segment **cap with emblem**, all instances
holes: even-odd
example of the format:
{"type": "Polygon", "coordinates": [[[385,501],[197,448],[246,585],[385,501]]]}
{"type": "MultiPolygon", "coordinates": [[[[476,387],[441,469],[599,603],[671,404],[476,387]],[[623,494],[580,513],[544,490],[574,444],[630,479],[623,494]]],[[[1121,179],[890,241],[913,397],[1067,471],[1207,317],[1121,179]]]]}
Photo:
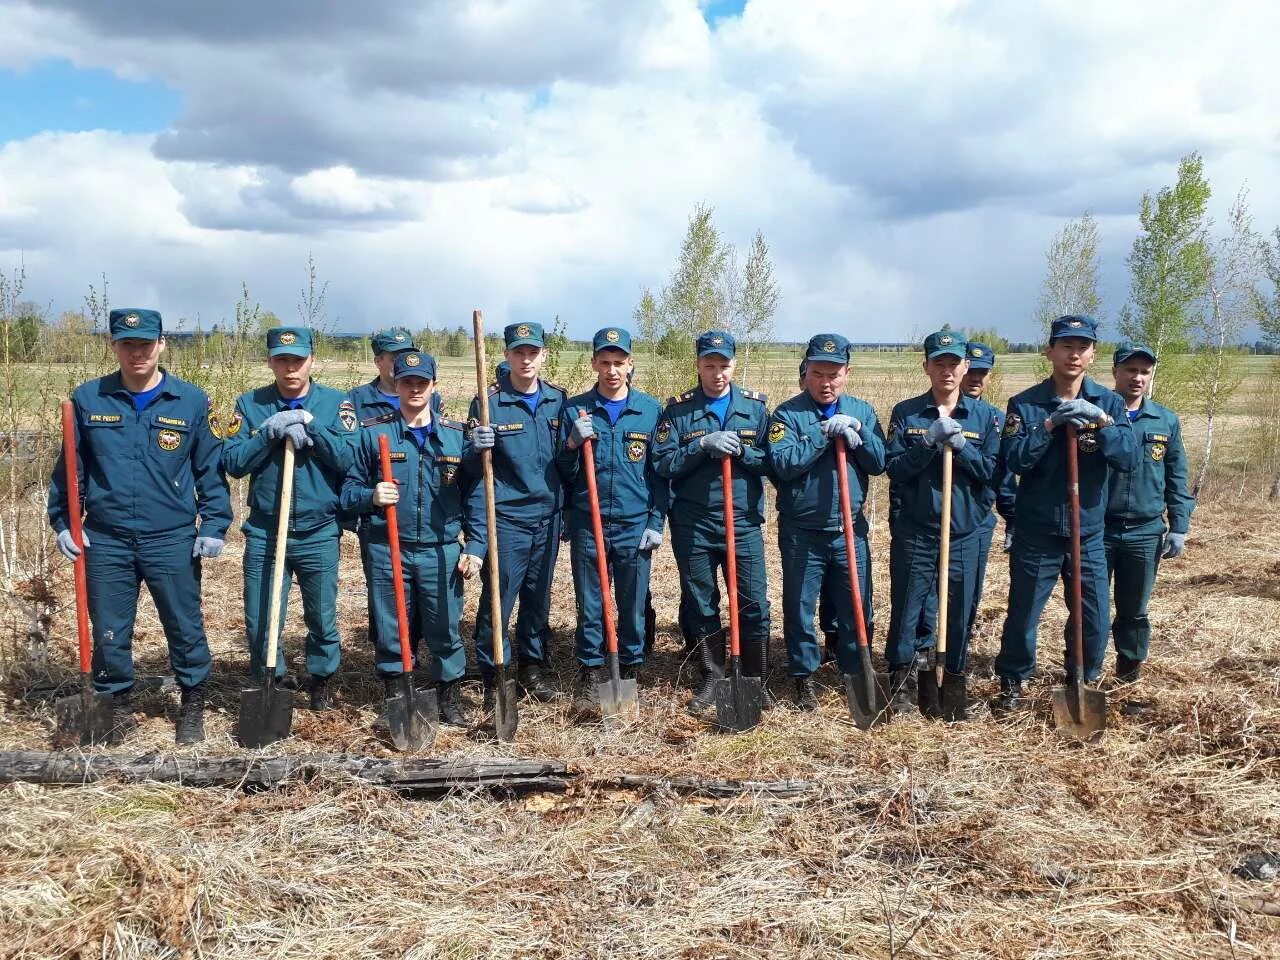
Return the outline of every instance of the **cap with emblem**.
{"type": "Polygon", "coordinates": [[[969,360],[971,370],[992,369],[994,365],[996,357],[994,350],[986,344],[970,341],[967,348],[967,356],[969,360]]]}
{"type": "Polygon", "coordinates": [[[1053,321],[1051,328],[1050,339],[1051,343],[1059,338],[1074,337],[1097,342],[1097,321],[1090,315],[1067,315],[1060,317],[1053,321]]]}
{"type": "Polygon", "coordinates": [[[736,351],[736,343],[734,338],[729,332],[712,330],[701,334],[696,340],[696,350],[699,358],[713,354],[719,355],[727,359],[734,359],[736,351]]]}
{"type": "Polygon", "coordinates": [[[804,360],[809,363],[814,361],[847,364],[850,356],[850,342],[844,337],[835,333],[820,333],[809,340],[804,360]]]}
{"type": "Polygon", "coordinates": [[[312,333],[310,329],[305,327],[282,326],[268,329],[266,337],[269,357],[284,355],[304,357],[310,356],[312,352],[312,333]]]}
{"type": "Polygon", "coordinates": [[[963,359],[967,356],[968,341],[963,334],[949,330],[942,330],[929,335],[924,342],[924,351],[927,359],[934,359],[944,355],[948,355],[963,359]]]}
{"type": "Polygon", "coordinates": [[[148,309],[127,308],[111,310],[109,316],[109,327],[112,340],[130,339],[149,340],[157,340],[163,335],[161,314],[157,311],[148,309]]]}
{"type": "Polygon", "coordinates": [[[619,350],[629,355],[632,353],[632,342],[630,333],[626,329],[615,327],[606,327],[596,332],[593,337],[592,346],[593,354],[603,349],[614,349],[619,350]]]}
{"type": "Polygon", "coordinates": [[[394,365],[393,379],[398,380],[407,377],[418,377],[434,381],[436,377],[436,362],[433,356],[414,349],[397,353],[394,365]]]}
{"type": "Polygon", "coordinates": [[[1118,345],[1113,358],[1113,365],[1119,365],[1136,356],[1144,357],[1154,364],[1158,361],[1154,350],[1144,344],[1125,341],[1118,345]]]}
{"type": "Polygon", "coordinates": [[[544,330],[541,324],[530,322],[507,325],[504,329],[504,344],[507,349],[525,345],[535,346],[541,348],[545,346],[544,330]]]}
{"type": "Polygon", "coordinates": [[[394,327],[374,333],[371,338],[371,346],[375,354],[386,353],[396,353],[415,348],[412,337],[407,329],[400,327],[394,327]]]}

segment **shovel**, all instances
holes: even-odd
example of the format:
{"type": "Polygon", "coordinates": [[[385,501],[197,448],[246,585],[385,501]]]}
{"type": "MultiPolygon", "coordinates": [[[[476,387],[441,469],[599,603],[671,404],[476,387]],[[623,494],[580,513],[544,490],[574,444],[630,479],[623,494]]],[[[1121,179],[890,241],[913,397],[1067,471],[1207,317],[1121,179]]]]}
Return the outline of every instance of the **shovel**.
{"type": "Polygon", "coordinates": [[[113,695],[95,691],[92,680],[90,637],[87,604],[87,585],[75,434],[74,406],[66,399],[62,404],[63,450],[64,456],[69,527],[73,540],[82,550],[74,562],[74,583],[79,653],[80,693],[55,701],[56,740],[66,743],[78,741],[81,747],[110,741],[113,729],[112,714],[113,695]]]}
{"type": "MultiPolygon", "coordinates": [[[[609,586],[608,567],[596,478],[593,441],[589,440],[581,445],[581,454],[585,476],[594,537],[609,677],[604,683],[597,684],[597,693],[602,717],[607,721],[624,717],[633,719],[639,715],[639,705],[637,683],[635,679],[622,679],[620,675],[615,618],[609,586]]],[[[580,417],[585,411],[579,410],[580,417]]]]}
{"type": "Polygon", "coordinates": [[[918,700],[921,712],[926,717],[944,719],[951,722],[965,719],[967,709],[967,694],[964,674],[948,674],[945,669],[948,635],[950,549],[954,453],[951,447],[944,445],[942,453],[942,478],[939,557],[938,570],[938,610],[935,623],[936,645],[933,655],[933,669],[920,672],[918,679],[918,700]]]}
{"type": "MultiPolygon", "coordinates": [[[[502,612],[499,570],[499,549],[497,529],[492,450],[485,450],[482,456],[488,542],[487,565],[491,603],[491,614],[495,693],[494,725],[495,735],[499,741],[509,742],[514,740],[519,720],[518,715],[516,679],[505,660],[503,638],[506,631],[506,624],[502,612]]],[[[480,425],[489,427],[490,419],[486,392],[487,376],[486,348],[481,310],[474,310],[473,315],[473,340],[475,349],[478,408],[480,425]]]]}
{"type": "MultiPolygon", "coordinates": [[[[384,713],[392,743],[400,751],[418,751],[432,743],[438,731],[439,719],[436,690],[415,691],[401,557],[396,505],[392,504],[384,508],[389,544],[396,605],[398,633],[402,672],[396,683],[398,693],[384,702],[384,713]]],[[[385,433],[378,436],[382,481],[395,483],[391,466],[389,441],[385,433]]]]}
{"type": "Polygon", "coordinates": [[[285,568],[289,518],[292,504],[295,452],[292,440],[285,438],[284,445],[280,497],[270,596],[267,647],[264,662],[265,681],[261,688],[244,690],[241,695],[238,719],[239,740],[244,747],[260,748],[290,736],[293,714],[293,691],[278,689],[275,672],[280,629],[279,623],[285,568]]]}
{"type": "Polygon", "coordinates": [[[844,678],[848,707],[858,729],[868,730],[887,721],[886,677],[875,673],[871,658],[863,610],[856,555],[856,544],[852,520],[851,501],[847,473],[847,449],[842,439],[837,438],[835,442],[836,469],[852,601],[861,671],[858,675],[846,674],[844,678]]]}
{"type": "Polygon", "coordinates": [[[1052,706],[1057,730],[1064,737],[1084,741],[1097,740],[1103,735],[1106,723],[1107,701],[1104,691],[1087,689],[1084,684],[1082,572],[1077,431],[1075,427],[1067,425],[1068,494],[1071,526],[1072,574],[1071,594],[1072,634],[1072,659],[1074,663],[1071,682],[1052,690],[1052,706]]]}
{"type": "Polygon", "coordinates": [[[763,705],[763,682],[761,678],[743,676],[741,672],[739,616],[736,569],[736,550],[731,460],[726,457],[721,459],[725,528],[726,554],[725,577],[728,600],[730,629],[728,653],[728,677],[715,680],[716,723],[721,729],[739,732],[749,730],[760,722],[763,705]]]}

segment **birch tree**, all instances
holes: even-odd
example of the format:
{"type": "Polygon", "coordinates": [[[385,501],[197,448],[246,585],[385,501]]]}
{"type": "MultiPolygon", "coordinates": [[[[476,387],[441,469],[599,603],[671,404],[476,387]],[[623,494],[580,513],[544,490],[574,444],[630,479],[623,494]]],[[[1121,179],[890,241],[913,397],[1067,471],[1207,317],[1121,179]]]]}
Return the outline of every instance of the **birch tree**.
{"type": "Polygon", "coordinates": [[[1100,319],[1101,298],[1098,291],[1098,278],[1100,266],[1098,225],[1087,211],[1081,218],[1068,222],[1055,235],[1046,253],[1046,274],[1036,313],[1043,340],[1048,341],[1053,320],[1060,316],[1074,314],[1087,314],[1100,319]]]}

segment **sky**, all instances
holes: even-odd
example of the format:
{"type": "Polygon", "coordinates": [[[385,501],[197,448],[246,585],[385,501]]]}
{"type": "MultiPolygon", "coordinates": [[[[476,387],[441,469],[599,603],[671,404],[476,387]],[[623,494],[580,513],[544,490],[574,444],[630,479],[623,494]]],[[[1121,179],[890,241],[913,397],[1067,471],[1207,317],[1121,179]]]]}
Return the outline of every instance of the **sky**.
{"type": "Polygon", "coordinates": [[[829,0],[379,0],[244,0],[183,4],[154,0],[0,0],[0,269],[26,268],[26,295],[55,314],[75,308],[104,273],[114,305],[148,306],[206,328],[231,316],[243,282],[263,307],[294,321],[309,253],[328,284],[329,322],[343,331],[468,324],[472,308],[483,308],[489,326],[561,316],[572,336],[629,320],[643,290],[667,282],[692,209],[708,203],[723,234],[744,250],[758,229],[770,245],[781,293],[775,335],[787,341],[834,329],[860,341],[914,339],[942,325],[994,327],[1012,339],[1032,339],[1046,248],[1061,225],[1089,210],[1100,222],[1104,333],[1124,303],[1140,196],[1173,182],[1179,157],[1200,150],[1214,193],[1210,213],[1222,224],[1234,193],[1246,184],[1258,228],[1267,233],[1280,222],[1280,112],[1273,107],[1280,71],[1271,43],[1280,30],[1280,5],[1260,0],[1142,4],[1064,0],[1028,3],[829,0]]]}

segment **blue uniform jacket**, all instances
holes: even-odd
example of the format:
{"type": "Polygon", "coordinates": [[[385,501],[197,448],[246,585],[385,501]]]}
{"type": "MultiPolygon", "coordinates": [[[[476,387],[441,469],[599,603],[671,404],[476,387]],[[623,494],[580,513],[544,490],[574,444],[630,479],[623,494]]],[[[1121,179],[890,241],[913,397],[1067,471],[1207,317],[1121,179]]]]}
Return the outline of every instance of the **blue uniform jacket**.
{"type": "MultiPolygon", "coordinates": [[[[838,531],[843,528],[839,499],[833,443],[821,432],[819,424],[825,419],[822,409],[805,391],[789,399],[775,410],[769,425],[767,443],[768,460],[778,490],[777,503],[781,520],[796,527],[809,530],[838,531]]],[[[867,402],[846,394],[838,398],[836,412],[857,418],[861,424],[859,435],[863,444],[848,455],[848,474],[851,509],[855,515],[860,512],[871,477],[885,471],[885,441],[874,410],[867,402]]]]}
{"type": "MultiPolygon", "coordinates": [[[[88,528],[121,533],[160,533],[191,527],[199,515],[201,535],[223,540],[232,520],[230,496],[220,460],[222,444],[209,423],[210,402],[205,392],[165,371],[159,395],[139,414],[118,372],[81,384],[73,392],[80,489],[88,528]]],[[[59,454],[50,483],[48,507],[49,522],[57,533],[69,528],[64,458],[59,454]]]]}
{"type": "Polygon", "coordinates": [[[1188,487],[1187,460],[1182,438],[1179,418],[1173,411],[1149,399],[1144,399],[1132,427],[1138,450],[1137,465],[1132,472],[1112,477],[1106,515],[1107,529],[1163,533],[1166,510],[1169,531],[1186,534],[1195,504],[1188,487]]]}
{"type": "Polygon", "coordinates": [[[744,449],[733,465],[733,490],[735,525],[758,527],[764,523],[764,478],[769,473],[763,445],[768,421],[767,399],[764,394],[731,385],[731,395],[723,427],[708,406],[708,400],[700,386],[668,400],[656,436],[656,471],[670,482],[670,506],[668,514],[672,526],[693,527],[722,539],[724,530],[724,503],[720,461],[700,448],[700,439],[707,434],[723,430],[736,431],[744,449]]]}
{"type": "MultiPolygon", "coordinates": [[[[1048,379],[1011,398],[1007,408],[1001,450],[1007,468],[1017,476],[1018,486],[1015,502],[1016,527],[1045,535],[1070,536],[1066,457],[1067,427],[1058,427],[1050,434],[1044,422],[1059,403],[1052,380],[1048,379]]],[[[1111,427],[1080,429],[1078,438],[1081,521],[1081,534],[1087,536],[1102,531],[1112,473],[1126,473],[1134,469],[1137,451],[1134,433],[1127,420],[1124,403],[1118,394],[1085,377],[1078,396],[1102,408],[1116,421],[1111,427]]]]}
{"type": "MultiPolygon", "coordinates": [[[[314,416],[308,429],[313,445],[297,452],[289,531],[303,534],[337,521],[339,498],[344,478],[353,461],[356,424],[354,405],[342,392],[312,381],[300,407],[314,416]]],[[[250,477],[248,499],[250,511],[242,529],[273,534],[278,511],[284,442],[269,442],[260,430],[267,417],[290,408],[273,383],[241,395],[236,402],[234,415],[227,426],[223,454],[224,467],[230,477],[250,477]]]]}
{"type": "Polygon", "coordinates": [[[341,498],[343,510],[367,519],[370,539],[386,543],[387,533],[384,509],[373,506],[374,487],[382,478],[378,437],[385,434],[389,440],[392,472],[400,491],[397,513],[400,542],[433,545],[456,542],[463,528],[464,508],[472,479],[463,466],[474,459],[474,451],[464,437],[464,425],[456,420],[434,419],[435,430],[427,436],[425,447],[420,448],[398,411],[392,411],[361,428],[353,463],[343,482],[341,498]]]}
{"type": "MultiPolygon", "coordinates": [[[[924,441],[929,428],[938,418],[938,411],[930,392],[898,403],[892,411],[885,455],[885,468],[890,480],[891,495],[899,504],[896,522],[905,533],[921,532],[939,536],[942,501],[942,455],[939,449],[927,446],[924,441]]],[[[962,396],[950,416],[960,423],[967,442],[953,457],[953,479],[951,509],[951,530],[953,537],[960,538],[970,534],[984,525],[989,515],[994,497],[993,479],[996,474],[1001,436],[1000,417],[991,404],[962,396]]]]}
{"type": "Polygon", "coordinates": [[[655,435],[662,413],[660,405],[652,396],[632,388],[616,424],[611,424],[599,395],[594,388],[568,399],[561,418],[557,464],[565,486],[567,519],[572,529],[589,529],[591,522],[586,480],[582,473],[582,450],[566,447],[570,429],[581,408],[590,412],[595,431],[594,451],[597,483],[602,521],[629,524],[645,523],[648,529],[662,532],[668,504],[668,482],[656,473],[655,435]]]}
{"type": "MultiPolygon", "coordinates": [[[[531,413],[519,394],[515,393],[508,376],[504,375],[488,389],[489,417],[497,438],[492,457],[495,487],[496,512],[499,519],[519,526],[533,527],[553,516],[562,508],[562,484],[554,459],[558,447],[561,411],[567,394],[563,387],[541,379],[542,396],[535,413],[531,413]]],[[[483,482],[474,485],[467,502],[468,528],[467,553],[483,557],[487,540],[486,509],[483,482]]],[[[478,399],[472,399],[468,423],[478,423],[478,399]]]]}

